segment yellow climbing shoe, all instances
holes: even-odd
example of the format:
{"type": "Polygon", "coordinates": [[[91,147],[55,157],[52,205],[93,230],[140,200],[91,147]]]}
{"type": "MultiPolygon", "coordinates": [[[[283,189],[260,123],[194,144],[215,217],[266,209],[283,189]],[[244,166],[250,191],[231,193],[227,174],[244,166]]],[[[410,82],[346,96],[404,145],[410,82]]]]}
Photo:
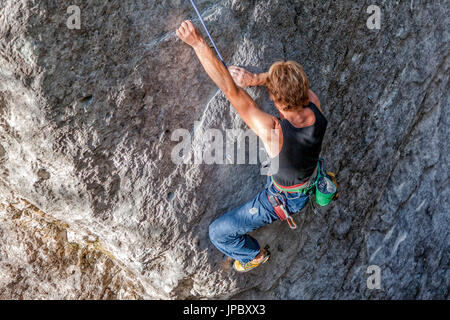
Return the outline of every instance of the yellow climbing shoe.
{"type": "Polygon", "coordinates": [[[255,262],[251,261],[246,263],[243,263],[237,260],[235,260],[233,264],[233,268],[238,272],[247,272],[255,268],[268,261],[270,256],[270,252],[266,249],[263,249],[264,256],[262,260],[259,262],[255,262]]]}

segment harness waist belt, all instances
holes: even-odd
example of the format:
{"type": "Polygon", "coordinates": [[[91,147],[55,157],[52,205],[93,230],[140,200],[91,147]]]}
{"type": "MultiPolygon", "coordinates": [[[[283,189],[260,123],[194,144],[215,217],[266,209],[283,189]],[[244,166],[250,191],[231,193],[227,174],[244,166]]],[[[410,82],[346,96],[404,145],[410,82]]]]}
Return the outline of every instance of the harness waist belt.
{"type": "Polygon", "coordinates": [[[282,186],[276,183],[272,175],[270,177],[273,184],[278,191],[282,191],[290,193],[297,193],[307,188],[311,185],[310,182],[315,179],[317,174],[318,166],[316,166],[312,175],[304,182],[300,184],[292,186],[286,187],[288,186],[282,186]]]}

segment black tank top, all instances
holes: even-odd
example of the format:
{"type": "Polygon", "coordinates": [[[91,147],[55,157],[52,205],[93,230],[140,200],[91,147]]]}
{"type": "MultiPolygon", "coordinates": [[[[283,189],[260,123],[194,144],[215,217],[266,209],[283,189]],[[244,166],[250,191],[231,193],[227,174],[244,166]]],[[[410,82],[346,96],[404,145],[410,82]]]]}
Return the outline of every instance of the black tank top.
{"type": "Polygon", "coordinates": [[[291,186],[300,184],[308,179],[313,173],[318,161],[321,150],[323,138],[327,127],[327,120],[316,106],[311,101],[308,106],[314,113],[315,117],[315,123],[311,126],[299,128],[294,127],[288,120],[284,119],[280,121],[283,135],[283,142],[281,151],[276,157],[271,159],[271,173],[276,183],[283,186],[291,186]],[[278,161],[278,172],[275,166],[274,161],[278,161]]]}

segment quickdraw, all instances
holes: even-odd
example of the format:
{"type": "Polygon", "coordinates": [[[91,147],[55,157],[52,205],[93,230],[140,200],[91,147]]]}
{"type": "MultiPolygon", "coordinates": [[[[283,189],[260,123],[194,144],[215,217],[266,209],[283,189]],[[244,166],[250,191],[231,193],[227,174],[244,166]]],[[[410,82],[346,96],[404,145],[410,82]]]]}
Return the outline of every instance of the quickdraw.
{"type": "Polygon", "coordinates": [[[287,221],[290,228],[292,229],[296,229],[297,227],[296,223],[295,222],[292,217],[293,216],[290,216],[284,205],[279,199],[276,195],[271,194],[267,193],[267,196],[269,201],[274,209],[275,213],[279,217],[281,221],[287,221]]]}

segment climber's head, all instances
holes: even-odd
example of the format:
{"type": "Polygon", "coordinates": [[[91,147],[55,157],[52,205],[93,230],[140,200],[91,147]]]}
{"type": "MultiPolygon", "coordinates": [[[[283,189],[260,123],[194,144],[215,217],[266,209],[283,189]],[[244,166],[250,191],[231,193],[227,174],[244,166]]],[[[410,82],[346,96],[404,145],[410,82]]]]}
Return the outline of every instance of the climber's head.
{"type": "Polygon", "coordinates": [[[302,67],[299,63],[292,61],[277,61],[270,67],[266,81],[266,85],[271,99],[280,111],[293,111],[300,110],[309,103],[309,81],[302,67]]]}

